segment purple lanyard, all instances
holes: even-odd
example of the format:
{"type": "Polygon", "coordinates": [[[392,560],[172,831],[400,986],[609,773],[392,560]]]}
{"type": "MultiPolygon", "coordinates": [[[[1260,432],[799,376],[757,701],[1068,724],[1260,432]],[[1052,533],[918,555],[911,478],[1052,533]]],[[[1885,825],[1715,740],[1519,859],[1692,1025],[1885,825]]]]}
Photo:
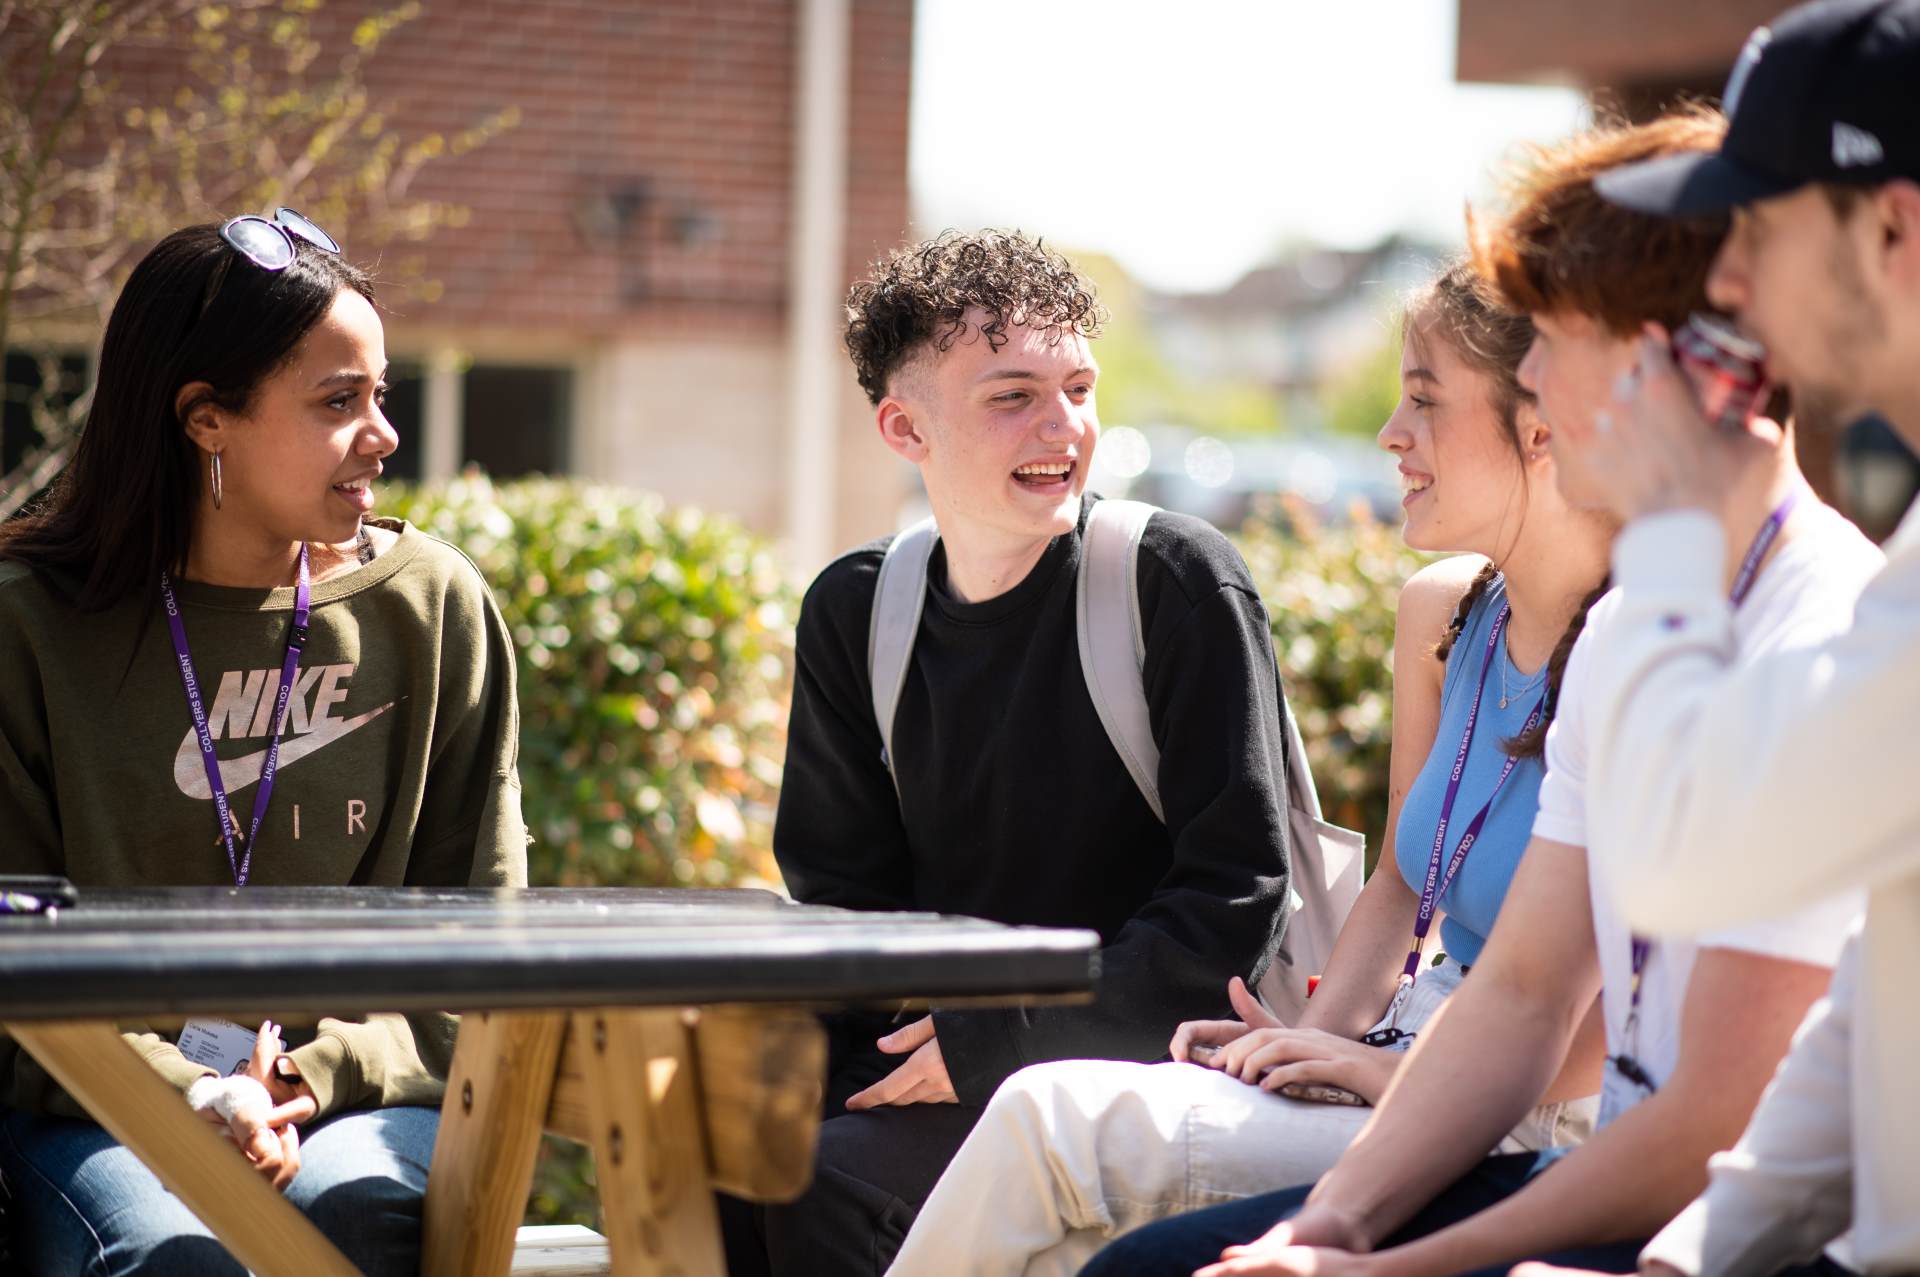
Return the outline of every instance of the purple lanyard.
{"type": "Polygon", "coordinates": [[[184,687],[216,811],[236,885],[245,886],[249,875],[251,859],[276,775],[278,750],[298,669],[298,659],[307,637],[310,591],[307,546],[303,543],[300,550],[293,622],[288,637],[267,751],[256,795],[244,858],[236,855],[233,834],[233,819],[190,654],[179,608],[167,574],[163,571],[160,582],[163,601],[184,687]]]}
{"type": "MultiPolygon", "coordinates": [[[[1490,631],[1476,693],[1468,711],[1464,732],[1449,776],[1413,932],[1413,938],[1401,979],[1403,986],[1416,979],[1422,951],[1438,902],[1454,881],[1489,816],[1494,802],[1519,760],[1509,756],[1484,807],[1473,817],[1442,874],[1446,835],[1460,788],[1490,670],[1510,613],[1510,605],[1504,604],[1490,631]]],[[[1522,727],[1522,736],[1531,731],[1544,712],[1545,692],[1522,727]]]]}
{"type": "Polygon", "coordinates": [[[1730,601],[1735,608],[1739,607],[1750,592],[1758,573],[1761,562],[1774,543],[1797,503],[1799,493],[1797,488],[1789,492],[1758,530],[1736,574],[1730,593],[1730,601]]]}
{"type": "MultiPolygon", "coordinates": [[[[1730,592],[1730,602],[1736,609],[1742,604],[1755,583],[1761,563],[1795,508],[1799,494],[1797,487],[1788,493],[1758,530],[1736,573],[1730,592]]],[[[1650,954],[1650,940],[1634,933],[1631,937],[1631,960],[1630,999],[1627,1023],[1627,1032],[1637,1029],[1643,971],[1650,954]]]]}

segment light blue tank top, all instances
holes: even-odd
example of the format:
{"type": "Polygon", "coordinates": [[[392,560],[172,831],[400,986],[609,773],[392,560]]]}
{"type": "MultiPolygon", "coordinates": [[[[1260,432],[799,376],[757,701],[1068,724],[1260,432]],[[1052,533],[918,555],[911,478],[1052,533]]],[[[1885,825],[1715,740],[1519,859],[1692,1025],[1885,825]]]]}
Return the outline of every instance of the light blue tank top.
{"type": "MultiPolygon", "coordinates": [[[[1444,951],[1464,965],[1476,963],[1531,834],[1544,769],[1540,758],[1521,759],[1495,798],[1484,827],[1452,884],[1437,905],[1447,915],[1440,926],[1444,951]]],[[[1447,662],[1443,683],[1441,716],[1433,747],[1403,803],[1396,833],[1396,859],[1401,874],[1417,896],[1425,883],[1445,792],[1486,654],[1488,636],[1505,599],[1504,577],[1496,577],[1474,606],[1447,662]]],[[[1441,873],[1473,818],[1488,801],[1508,757],[1500,745],[1520,732],[1545,688],[1544,668],[1526,676],[1510,662],[1503,633],[1489,672],[1476,729],[1447,831],[1441,873]],[[1510,701],[1501,709],[1503,664],[1510,701]]]]}

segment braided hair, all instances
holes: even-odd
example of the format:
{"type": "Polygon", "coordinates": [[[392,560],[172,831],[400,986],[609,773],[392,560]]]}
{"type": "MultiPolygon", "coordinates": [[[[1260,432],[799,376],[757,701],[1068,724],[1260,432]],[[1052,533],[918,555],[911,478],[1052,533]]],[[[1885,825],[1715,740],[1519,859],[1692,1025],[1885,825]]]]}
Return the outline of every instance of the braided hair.
{"type": "Polygon", "coordinates": [[[1611,575],[1605,578],[1583,599],[1548,657],[1546,687],[1541,717],[1533,727],[1503,742],[1503,749],[1511,756],[1517,758],[1543,758],[1547,732],[1555,713],[1567,663],[1586,622],[1591,609],[1611,588],[1611,575]]]}
{"type": "Polygon", "coordinates": [[[1447,627],[1434,648],[1434,654],[1443,664],[1448,660],[1457,641],[1464,630],[1474,608],[1500,573],[1498,566],[1489,561],[1473,579],[1457,605],[1447,627]]]}

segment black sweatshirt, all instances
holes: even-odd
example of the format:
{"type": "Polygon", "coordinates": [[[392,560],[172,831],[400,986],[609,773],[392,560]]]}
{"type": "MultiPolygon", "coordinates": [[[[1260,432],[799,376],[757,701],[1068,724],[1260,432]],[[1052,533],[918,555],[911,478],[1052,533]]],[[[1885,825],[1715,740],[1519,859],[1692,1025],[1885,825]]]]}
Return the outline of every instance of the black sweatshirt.
{"type": "Polygon", "coordinates": [[[1158,512],[1145,527],[1139,559],[1139,595],[1146,645],[1144,674],[1166,823],[1157,820],[1109,741],[1084,684],[1077,641],[1075,587],[1090,495],[1076,531],[1056,538],[1030,574],[1009,592],[980,603],[962,603],[947,588],[944,549],[933,552],[925,606],[892,735],[900,795],[884,764],[867,669],[869,621],[886,540],[854,550],[827,567],[808,590],[798,624],[796,681],[774,852],[796,899],[859,909],[939,911],[1008,923],[1092,928],[1102,939],[1097,999],[1092,1005],[935,1011],[935,1024],[947,1070],[962,1102],[982,1105],[1006,1076],[1025,1065],[1066,1058],[1162,1059],[1178,1021],[1228,1014],[1225,983],[1235,973],[1257,981],[1284,921],[1288,881],[1284,756],[1286,746],[1267,615],[1241,556],[1214,527],[1190,517],[1158,512]]]}

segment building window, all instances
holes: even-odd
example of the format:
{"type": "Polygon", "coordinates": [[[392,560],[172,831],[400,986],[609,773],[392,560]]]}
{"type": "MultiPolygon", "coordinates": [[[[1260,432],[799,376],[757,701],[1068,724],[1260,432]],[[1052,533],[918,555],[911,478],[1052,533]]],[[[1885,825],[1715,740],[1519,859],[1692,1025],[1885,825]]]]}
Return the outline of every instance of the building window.
{"type": "Polygon", "coordinates": [[[572,368],[475,364],[466,372],[463,396],[461,462],[477,466],[496,479],[504,479],[539,473],[562,474],[568,469],[574,374],[572,368]]]}

